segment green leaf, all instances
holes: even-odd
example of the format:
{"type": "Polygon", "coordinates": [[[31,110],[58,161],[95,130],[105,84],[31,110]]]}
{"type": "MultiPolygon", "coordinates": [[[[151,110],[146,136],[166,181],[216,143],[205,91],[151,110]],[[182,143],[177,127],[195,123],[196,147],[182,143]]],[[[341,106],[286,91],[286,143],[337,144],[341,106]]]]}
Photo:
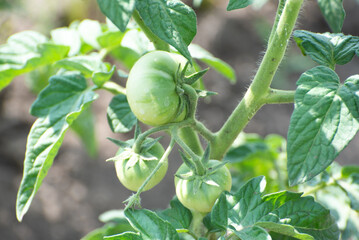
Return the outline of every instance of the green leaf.
{"type": "Polygon", "coordinates": [[[359,47],[359,37],[349,35],[324,33],[325,34],[313,33],[308,31],[300,30],[296,30],[293,35],[295,40],[302,51],[304,55],[308,55],[316,62],[320,64],[334,69],[336,64],[343,65],[351,61],[356,51],[359,47]]]}
{"type": "Polygon", "coordinates": [[[134,9],[135,4],[135,0],[97,0],[97,2],[103,14],[107,16],[112,22],[114,24],[123,32],[125,31],[128,23],[132,15],[132,13],[134,9]]]}
{"type": "Polygon", "coordinates": [[[227,7],[227,11],[228,11],[244,8],[248,6],[253,3],[254,0],[230,0],[228,5],[227,7]]]}
{"type": "Polygon", "coordinates": [[[191,62],[191,56],[187,47],[191,42],[196,34],[197,28],[196,14],[193,9],[178,0],[166,1],[168,0],[136,0],[136,7],[145,24],[149,27],[151,31],[161,39],[171,45],[176,49],[191,62]]]}
{"type": "Polygon", "coordinates": [[[189,50],[191,54],[191,55],[194,59],[198,59],[206,64],[211,67],[223,76],[227,78],[231,83],[235,83],[236,81],[236,74],[233,68],[225,62],[220,59],[215,57],[210,53],[198,45],[194,44],[189,45],[189,50]]]}
{"type": "Polygon", "coordinates": [[[104,237],[105,240],[142,240],[141,236],[139,234],[132,232],[127,232],[119,234],[115,235],[109,236],[104,237]]]}
{"type": "Polygon", "coordinates": [[[78,29],[80,35],[82,40],[87,44],[96,49],[100,49],[101,48],[97,40],[98,37],[102,35],[102,28],[99,22],[97,21],[86,19],[79,24],[78,29]]]}
{"type": "Polygon", "coordinates": [[[106,81],[110,80],[115,70],[114,65],[112,68],[108,65],[102,62],[101,58],[97,55],[91,55],[87,56],[77,56],[66,58],[56,62],[55,66],[63,68],[67,70],[75,71],[79,71],[87,78],[92,78],[94,83],[98,86],[100,86],[106,82],[106,81]]]}
{"type": "Polygon", "coordinates": [[[32,115],[39,117],[35,122],[31,129],[28,137],[27,146],[24,163],[24,172],[17,197],[16,210],[18,220],[21,221],[24,215],[28,210],[33,199],[49,169],[51,166],[64,138],[65,133],[73,122],[88,105],[97,98],[97,94],[87,88],[85,79],[80,75],[69,75],[65,76],[54,76],[49,79],[49,84],[39,95],[37,99],[33,104],[30,111],[32,115]]]}
{"type": "Polygon", "coordinates": [[[190,210],[186,208],[181,204],[177,198],[174,198],[170,203],[171,208],[161,211],[157,213],[160,218],[169,222],[176,230],[180,230],[189,229],[192,219],[192,215],[190,210]]]}
{"type": "Polygon", "coordinates": [[[318,0],[318,3],[321,11],[326,21],[329,25],[333,32],[341,32],[341,31],[345,17],[345,11],[343,7],[343,0],[318,0]]]}
{"type": "Polygon", "coordinates": [[[355,173],[359,174],[359,166],[357,165],[347,165],[342,167],[341,173],[344,178],[347,178],[354,173],[355,173]]]}
{"type": "Polygon", "coordinates": [[[219,229],[226,230],[226,229],[228,225],[228,208],[226,198],[225,192],[224,194],[223,192],[217,200],[216,203],[213,208],[210,214],[211,220],[212,225],[217,228],[219,229]]]}
{"type": "Polygon", "coordinates": [[[75,29],[73,29],[64,27],[62,28],[58,28],[51,31],[51,37],[54,42],[54,43],[70,47],[69,56],[73,56],[79,53],[80,52],[82,43],[81,42],[81,38],[79,32],[75,29]]]}
{"type": "Polygon", "coordinates": [[[101,47],[102,48],[110,49],[111,50],[119,46],[120,46],[124,36],[125,36],[125,33],[118,31],[107,31],[97,38],[97,40],[101,47]]]}
{"type": "Polygon", "coordinates": [[[115,133],[123,133],[128,132],[132,130],[133,126],[135,126],[137,119],[134,114],[133,114],[127,101],[127,99],[125,95],[118,94],[111,101],[107,110],[107,116],[108,122],[112,131],[115,133]]]}
{"type": "Polygon", "coordinates": [[[290,184],[293,185],[307,181],[323,171],[330,165],[337,156],[347,145],[355,135],[359,128],[359,114],[357,106],[359,105],[359,75],[352,76],[346,80],[344,84],[340,84],[339,76],[332,70],[323,66],[318,66],[302,74],[297,83],[298,87],[295,96],[295,109],[292,115],[288,132],[288,162],[287,166],[290,184]]]}
{"type": "Polygon", "coordinates": [[[165,221],[159,217],[153,212],[149,210],[144,209],[138,210],[131,210],[129,209],[125,211],[126,218],[127,217],[131,224],[141,235],[144,240],[162,239],[165,240],[179,240],[179,236],[175,229],[169,222],[165,221]]]}
{"type": "MultiPolygon", "coordinates": [[[[227,213],[228,219],[227,223],[221,219],[220,223],[221,227],[234,232],[239,237],[243,239],[270,239],[267,231],[276,232],[280,234],[301,239],[311,240],[316,239],[321,240],[338,239],[339,235],[339,231],[334,220],[330,215],[330,211],[314,201],[312,197],[301,197],[301,193],[294,193],[285,191],[262,196],[265,186],[265,181],[264,177],[256,177],[249,181],[236,193],[225,193],[228,211],[227,213]]],[[[221,200],[216,202],[211,214],[216,214],[213,218],[220,214],[218,210],[218,205],[223,205],[224,197],[221,200]]],[[[226,207],[220,207],[224,212],[226,207]]]]}
{"type": "Polygon", "coordinates": [[[269,240],[271,239],[270,236],[266,231],[266,230],[258,226],[251,226],[249,227],[244,229],[240,231],[234,230],[234,232],[240,239],[251,240],[269,240]]]}
{"type": "MultiPolygon", "coordinates": [[[[99,240],[108,239],[104,237],[112,235],[115,236],[120,234],[118,233],[130,233],[126,231],[133,231],[133,228],[127,222],[127,225],[123,224],[108,223],[103,226],[92,231],[82,238],[80,239],[83,240],[99,240]]],[[[129,238],[125,238],[126,240],[129,238]]],[[[137,233],[132,233],[135,234],[137,233]]]]}
{"type": "Polygon", "coordinates": [[[31,71],[41,66],[49,65],[67,56],[70,47],[49,43],[47,38],[39,33],[30,31],[25,31],[12,35],[8,40],[6,44],[0,46],[0,90],[1,90],[11,83],[14,77],[31,71]]]}
{"type": "Polygon", "coordinates": [[[72,123],[71,128],[78,136],[82,141],[86,149],[88,154],[92,157],[96,156],[98,152],[98,148],[95,133],[95,126],[94,121],[95,121],[93,113],[90,107],[88,107],[80,114],[76,120],[72,123]]]}
{"type": "Polygon", "coordinates": [[[269,156],[269,149],[267,145],[267,144],[262,141],[250,142],[244,144],[237,147],[232,147],[227,153],[224,158],[224,161],[227,161],[231,163],[237,163],[248,160],[249,159],[254,158],[258,156],[264,155],[269,156]]]}

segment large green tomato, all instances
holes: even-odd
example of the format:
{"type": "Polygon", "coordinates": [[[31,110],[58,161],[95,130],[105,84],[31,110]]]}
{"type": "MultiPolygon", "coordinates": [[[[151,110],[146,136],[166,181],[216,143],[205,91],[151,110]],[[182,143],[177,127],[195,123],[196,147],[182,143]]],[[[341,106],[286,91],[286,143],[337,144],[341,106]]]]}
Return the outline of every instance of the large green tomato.
{"type": "Polygon", "coordinates": [[[139,120],[144,123],[153,126],[157,126],[173,122],[182,121],[186,116],[186,109],[179,114],[181,100],[178,91],[177,79],[179,66],[180,64],[182,70],[186,63],[185,58],[178,54],[161,51],[155,51],[146,54],[137,61],[130,71],[126,86],[126,93],[129,104],[132,111],[139,120]]]}
{"type": "MultiPolygon", "coordinates": [[[[223,166],[216,171],[207,175],[201,176],[194,176],[196,177],[188,180],[175,177],[175,182],[176,194],[180,202],[186,207],[191,210],[198,211],[196,212],[206,213],[210,212],[216,200],[220,195],[224,191],[230,191],[232,182],[231,174],[230,173],[226,166],[223,166]]],[[[182,164],[175,175],[191,175],[191,169],[186,165],[182,164]]],[[[215,160],[210,160],[207,167],[210,168],[215,166],[219,164],[219,161],[215,160]]]]}
{"type": "MultiPolygon", "coordinates": [[[[158,163],[165,151],[161,144],[157,142],[153,147],[149,149],[147,153],[143,153],[137,154],[132,151],[132,149],[127,149],[128,153],[128,157],[119,159],[115,161],[115,167],[118,178],[123,185],[128,189],[133,191],[137,191],[154,169],[158,163]],[[155,161],[153,157],[157,158],[155,161]]],[[[152,188],[160,182],[166,174],[168,166],[168,162],[166,158],[166,160],[156,173],[147,184],[143,191],[146,191],[152,188]]],[[[125,151],[121,148],[118,153],[118,155],[125,151]]]]}

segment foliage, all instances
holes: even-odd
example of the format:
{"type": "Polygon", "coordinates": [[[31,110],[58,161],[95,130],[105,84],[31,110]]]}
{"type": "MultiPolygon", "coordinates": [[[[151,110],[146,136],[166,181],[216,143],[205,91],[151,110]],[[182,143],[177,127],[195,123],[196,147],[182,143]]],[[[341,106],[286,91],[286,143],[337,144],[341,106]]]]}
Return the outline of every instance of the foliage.
{"type": "MultiPolygon", "coordinates": [[[[104,24],[88,19],[51,31],[51,39],[34,31],[21,32],[10,37],[6,44],[0,46],[0,91],[8,86],[16,76],[30,72],[28,83],[31,90],[38,95],[29,112],[37,118],[29,133],[24,164],[24,172],[17,197],[16,212],[19,222],[24,217],[50,168],[67,131],[71,127],[84,142],[90,154],[96,154],[96,149],[93,118],[90,106],[98,97],[96,91],[102,89],[114,94],[107,110],[108,123],[114,133],[128,133],[135,127],[134,138],[126,141],[110,139],[121,148],[113,159],[123,183],[122,175],[135,177],[136,186],[127,186],[137,192],[127,199],[125,210],[113,210],[100,216],[104,226],[93,231],[82,239],[88,240],[107,239],[249,239],[358,239],[359,217],[359,166],[340,166],[333,162],[359,130],[359,75],[350,76],[342,84],[335,70],[335,66],[349,63],[359,52],[359,37],[340,34],[345,16],[342,0],[318,0],[319,7],[334,33],[317,33],[301,30],[293,31],[303,0],[279,0],[277,13],[269,38],[266,52],[249,88],[224,125],[215,134],[195,118],[199,97],[208,97],[216,93],[206,89],[203,83],[207,69],[201,69],[199,62],[210,67],[234,84],[237,77],[232,67],[199,46],[191,43],[197,32],[197,18],[194,10],[180,0],[97,0],[99,7],[109,20],[104,24]],[[168,209],[157,211],[134,208],[140,205],[140,194],[157,184],[164,177],[158,175],[163,167],[167,168],[168,157],[176,143],[179,147],[184,164],[176,174],[176,191],[179,197],[172,200],[168,209]],[[256,135],[243,133],[243,128],[264,104],[294,103],[295,108],[292,115],[288,132],[288,141],[277,135],[270,135],[263,139],[256,135]],[[298,80],[296,91],[273,89],[271,83],[285,53],[289,40],[292,35],[301,51],[319,65],[304,72],[298,80]],[[150,122],[154,127],[142,133],[138,123],[140,113],[150,110],[147,114],[156,117],[156,112],[143,103],[160,103],[161,109],[168,105],[170,95],[176,99],[175,113],[164,112],[170,120],[150,122]],[[168,133],[171,139],[165,151],[156,139],[148,137],[157,132],[168,133]],[[116,78],[132,78],[134,75],[135,88],[128,90],[117,83],[116,78]],[[158,61],[160,54],[183,58],[172,61],[158,61]],[[199,208],[198,199],[209,205],[206,209],[199,208]],[[135,167],[153,164],[144,171],[135,167]],[[131,100],[133,96],[142,99],[134,104],[131,100]],[[204,151],[199,136],[203,137],[206,147],[204,151]],[[154,89],[143,88],[156,82],[154,89]],[[171,84],[160,83],[169,79],[171,84]],[[124,67],[115,71],[118,65],[124,67]],[[156,146],[160,151],[152,151],[156,146]],[[229,174],[226,165],[232,170],[229,174]]],[[[227,10],[232,11],[252,5],[259,6],[266,2],[258,0],[229,0],[227,10]]],[[[200,5],[202,1],[194,1],[194,5],[200,5]]]]}

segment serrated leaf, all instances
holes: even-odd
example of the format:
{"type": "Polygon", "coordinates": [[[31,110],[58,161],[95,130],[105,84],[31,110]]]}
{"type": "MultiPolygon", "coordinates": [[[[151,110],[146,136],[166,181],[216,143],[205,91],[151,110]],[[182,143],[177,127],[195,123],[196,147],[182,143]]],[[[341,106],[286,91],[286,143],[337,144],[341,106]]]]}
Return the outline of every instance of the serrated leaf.
{"type": "Polygon", "coordinates": [[[132,129],[135,125],[137,121],[137,119],[131,110],[126,97],[125,95],[116,95],[111,101],[108,108],[107,109],[107,119],[110,127],[113,132],[118,133],[123,133],[131,131],[132,129]]]}
{"type": "Polygon", "coordinates": [[[228,5],[227,7],[227,11],[228,11],[244,8],[248,6],[253,3],[254,0],[230,0],[228,5]]]}
{"type": "Polygon", "coordinates": [[[304,55],[308,55],[315,61],[320,64],[334,69],[336,64],[343,65],[351,61],[359,45],[359,38],[354,36],[341,34],[342,33],[337,34],[323,33],[325,34],[313,33],[308,31],[300,30],[296,30],[293,35],[295,40],[302,51],[304,55]]]}
{"type": "Polygon", "coordinates": [[[135,0],[97,0],[97,2],[103,14],[107,16],[112,22],[114,24],[123,32],[125,31],[128,23],[132,15],[132,13],[134,9],[135,4],[135,0]]]}
{"type": "Polygon", "coordinates": [[[80,35],[78,31],[74,29],[64,27],[62,28],[58,28],[51,31],[51,38],[54,43],[70,47],[69,56],[73,56],[79,53],[81,48],[81,39],[80,35]]]}
{"type": "MultiPolygon", "coordinates": [[[[265,186],[265,179],[262,177],[257,177],[249,181],[237,192],[233,194],[225,192],[228,212],[228,221],[221,220],[220,227],[232,231],[238,236],[243,239],[271,239],[266,230],[279,233],[280,234],[301,239],[315,239],[319,240],[338,239],[339,235],[339,231],[334,220],[330,215],[330,211],[314,201],[312,197],[301,197],[300,193],[293,193],[285,191],[262,196],[265,186]]],[[[219,203],[223,205],[224,198],[221,203],[218,200],[212,210],[214,215],[219,203]]],[[[225,207],[220,208],[225,210],[225,207]]]]}
{"type": "Polygon", "coordinates": [[[101,47],[98,42],[97,39],[98,37],[102,35],[102,28],[99,22],[94,20],[86,19],[85,18],[78,26],[78,31],[80,35],[82,40],[87,44],[93,48],[98,49],[102,48],[101,47]]]}
{"type": "Polygon", "coordinates": [[[102,239],[109,240],[141,240],[144,238],[141,238],[140,234],[133,232],[125,232],[123,233],[110,236],[106,236],[102,239]]]}
{"type": "Polygon", "coordinates": [[[16,210],[18,220],[21,221],[24,215],[28,210],[33,199],[43,180],[52,164],[55,157],[60,147],[66,132],[72,123],[89,104],[96,99],[98,95],[91,90],[87,88],[86,81],[81,75],[68,75],[66,76],[54,76],[49,79],[49,84],[39,95],[37,99],[33,104],[30,111],[32,115],[39,117],[35,122],[30,131],[28,139],[24,163],[24,172],[17,197],[16,210]]]}
{"type": "Polygon", "coordinates": [[[86,149],[88,154],[92,157],[96,156],[98,152],[98,148],[95,133],[95,128],[94,121],[95,121],[93,113],[90,107],[86,109],[85,109],[71,125],[71,129],[76,133],[83,143],[86,149]]]}
{"type": "Polygon", "coordinates": [[[160,218],[169,222],[177,231],[187,229],[189,229],[192,219],[192,214],[190,210],[186,208],[181,204],[177,198],[176,198],[172,200],[171,199],[170,206],[171,208],[161,211],[157,213],[160,218]]]}
{"type": "Polygon", "coordinates": [[[10,84],[14,77],[31,71],[41,66],[49,65],[67,56],[70,47],[49,43],[47,38],[39,33],[31,31],[25,31],[12,35],[8,40],[6,44],[0,46],[0,90],[1,90],[10,84]]]}
{"type": "Polygon", "coordinates": [[[102,240],[107,236],[125,232],[134,230],[125,218],[126,223],[108,223],[103,226],[92,231],[85,236],[80,239],[82,240],[102,240]]]}
{"type": "Polygon", "coordinates": [[[334,33],[335,32],[341,32],[341,31],[345,17],[345,11],[343,7],[343,0],[318,0],[318,3],[321,11],[326,21],[334,33]]]}
{"type": "Polygon", "coordinates": [[[125,214],[131,224],[141,235],[144,240],[151,240],[155,239],[168,240],[179,240],[178,234],[173,226],[168,222],[164,220],[159,217],[153,212],[149,210],[144,209],[138,210],[131,210],[129,209],[125,211],[125,214]]]}
{"type": "Polygon", "coordinates": [[[55,66],[63,68],[67,70],[74,71],[79,71],[87,78],[92,78],[93,82],[98,86],[102,86],[106,81],[110,80],[115,70],[114,66],[110,67],[109,65],[104,63],[98,55],[90,55],[86,56],[77,56],[66,58],[56,62],[55,66]]]}
{"type": "Polygon", "coordinates": [[[141,17],[150,30],[161,39],[171,45],[176,49],[191,62],[191,56],[187,47],[191,42],[196,34],[197,29],[196,22],[196,15],[193,9],[178,0],[166,1],[168,0],[136,0],[136,7],[141,17]]]}
{"type": "Polygon", "coordinates": [[[191,44],[189,47],[189,52],[190,50],[191,56],[195,59],[197,59],[203,62],[228,79],[231,83],[235,83],[236,81],[236,74],[233,68],[225,62],[220,59],[215,57],[210,53],[206,50],[195,44],[191,44]]]}
{"type": "Polygon", "coordinates": [[[359,113],[357,107],[359,104],[359,75],[353,76],[347,79],[344,84],[340,84],[339,76],[332,70],[323,66],[318,66],[304,73],[297,82],[298,86],[295,96],[295,109],[291,118],[288,134],[288,161],[287,165],[290,184],[293,185],[307,181],[323,171],[331,164],[336,157],[347,145],[355,135],[359,128],[359,113]]]}

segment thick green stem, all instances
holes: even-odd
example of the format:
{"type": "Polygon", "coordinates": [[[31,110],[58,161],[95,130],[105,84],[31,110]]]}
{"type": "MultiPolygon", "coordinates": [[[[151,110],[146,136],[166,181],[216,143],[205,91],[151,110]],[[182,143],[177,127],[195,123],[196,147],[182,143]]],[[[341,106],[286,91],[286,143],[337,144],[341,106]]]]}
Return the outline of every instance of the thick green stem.
{"type": "Polygon", "coordinates": [[[274,23],[268,40],[268,44],[269,46],[273,39],[273,35],[274,36],[277,29],[278,23],[282,14],[283,10],[283,9],[285,5],[286,0],[279,0],[278,6],[274,23]]]}
{"type": "Polygon", "coordinates": [[[267,95],[263,100],[265,104],[276,104],[289,103],[293,103],[294,101],[295,91],[290,90],[284,90],[270,89],[267,95]]]}
{"type": "Polygon", "coordinates": [[[206,128],[206,126],[202,123],[196,120],[195,119],[195,124],[194,129],[204,137],[207,141],[211,142],[214,138],[215,136],[213,132],[206,128]]]}
{"type": "Polygon", "coordinates": [[[169,45],[158,37],[147,27],[137,10],[134,10],[133,14],[133,18],[147,37],[153,44],[154,46],[157,50],[161,50],[169,52],[170,50],[169,45]]]}
{"type": "MultiPolygon", "coordinates": [[[[278,24],[274,25],[275,29],[271,37],[268,48],[265,54],[257,72],[251,84],[244,97],[223,126],[216,134],[215,138],[211,143],[212,150],[211,154],[211,158],[221,160],[226,152],[239,134],[242,131],[249,121],[265,102],[268,94],[273,77],[277,70],[279,65],[283,58],[291,34],[295,25],[303,0],[287,0],[281,14],[279,19],[278,24]]],[[[281,11],[280,7],[277,11],[281,11]]]]}

